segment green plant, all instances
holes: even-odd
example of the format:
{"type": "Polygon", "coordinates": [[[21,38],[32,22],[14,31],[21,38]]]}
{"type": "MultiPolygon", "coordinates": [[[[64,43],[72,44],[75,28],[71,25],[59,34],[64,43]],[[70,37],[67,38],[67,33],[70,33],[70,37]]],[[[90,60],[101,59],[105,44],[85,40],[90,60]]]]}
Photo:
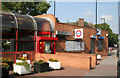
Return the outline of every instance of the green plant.
{"type": "Polygon", "coordinates": [[[6,63],[2,63],[2,68],[4,68],[8,69],[9,67],[10,66],[6,63]]]}
{"type": "Polygon", "coordinates": [[[29,71],[30,65],[28,62],[24,61],[23,62],[19,62],[15,64],[17,65],[21,65],[25,67],[27,71],[28,69],[29,71]]]}
{"type": "Polygon", "coordinates": [[[98,55],[98,52],[96,52],[96,55],[98,55]]]}
{"type": "Polygon", "coordinates": [[[17,60],[20,60],[22,58],[18,57],[17,60]]]}
{"type": "Polygon", "coordinates": [[[9,58],[5,58],[1,57],[0,60],[0,62],[11,62],[14,61],[9,58]]]}
{"type": "Polygon", "coordinates": [[[49,61],[50,61],[54,60],[50,58],[49,61]]]}
{"type": "Polygon", "coordinates": [[[43,63],[47,63],[45,61],[41,60],[37,61],[34,62],[43,63]]]}
{"type": "Polygon", "coordinates": [[[56,59],[49,59],[49,61],[54,62],[58,62],[58,60],[56,59]]]}
{"type": "Polygon", "coordinates": [[[23,61],[28,59],[25,57],[20,57],[22,58],[18,57],[17,60],[22,60],[23,61]]]}

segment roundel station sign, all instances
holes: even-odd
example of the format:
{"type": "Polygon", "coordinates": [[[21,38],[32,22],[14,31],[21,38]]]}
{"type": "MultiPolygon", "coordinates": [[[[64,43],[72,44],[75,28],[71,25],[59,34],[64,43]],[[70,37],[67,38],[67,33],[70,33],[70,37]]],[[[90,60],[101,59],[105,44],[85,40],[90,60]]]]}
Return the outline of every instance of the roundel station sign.
{"type": "Polygon", "coordinates": [[[83,28],[79,29],[75,29],[75,38],[83,38],[83,28]]]}

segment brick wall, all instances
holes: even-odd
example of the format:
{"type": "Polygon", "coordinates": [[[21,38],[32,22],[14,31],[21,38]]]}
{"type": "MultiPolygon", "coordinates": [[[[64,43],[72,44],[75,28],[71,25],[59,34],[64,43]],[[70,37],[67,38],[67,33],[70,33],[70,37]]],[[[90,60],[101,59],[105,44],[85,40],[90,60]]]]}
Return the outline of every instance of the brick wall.
{"type": "MultiPolygon", "coordinates": [[[[76,29],[83,28],[83,39],[79,39],[79,40],[84,41],[85,44],[84,53],[90,53],[90,40],[91,40],[90,36],[92,35],[96,35],[96,30],[94,28],[90,28],[81,26],[77,26],[63,23],[56,23],[55,30],[56,31],[60,31],[69,32],[73,35],[69,36],[66,36],[65,39],[58,39],[58,41],[56,43],[56,51],[59,52],[64,52],[65,50],[65,41],[68,40],[77,40],[73,38],[74,36],[73,30],[76,29]]],[[[106,34],[108,34],[108,31],[102,30],[102,35],[100,35],[105,37],[105,39],[103,41],[103,51],[97,51],[97,42],[98,38],[95,39],[95,52],[99,52],[97,53],[103,55],[108,55],[108,37],[106,37],[106,34]]],[[[80,50],[79,52],[81,52],[80,50]]],[[[56,36],[56,33],[55,34],[56,36]]]]}

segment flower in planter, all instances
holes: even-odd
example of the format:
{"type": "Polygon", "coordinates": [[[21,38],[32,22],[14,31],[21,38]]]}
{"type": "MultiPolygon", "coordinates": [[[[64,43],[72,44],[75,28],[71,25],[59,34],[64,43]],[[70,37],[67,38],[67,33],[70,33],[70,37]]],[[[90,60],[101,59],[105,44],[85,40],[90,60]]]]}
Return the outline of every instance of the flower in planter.
{"type": "Polygon", "coordinates": [[[46,62],[42,60],[38,60],[40,61],[35,61],[34,64],[34,71],[37,72],[42,72],[49,71],[49,63],[46,62]]]}
{"type": "Polygon", "coordinates": [[[30,64],[28,62],[24,61],[23,62],[19,62],[15,64],[17,65],[21,65],[25,67],[27,71],[28,70],[30,69],[30,64]]]}
{"type": "Polygon", "coordinates": [[[58,62],[58,60],[56,59],[49,59],[49,61],[54,62],[58,62]]]}
{"type": "Polygon", "coordinates": [[[8,69],[9,67],[10,66],[6,63],[2,63],[2,68],[4,68],[8,69]]]}
{"type": "Polygon", "coordinates": [[[25,57],[20,57],[22,58],[18,57],[17,60],[22,60],[23,61],[28,59],[25,57]]]}

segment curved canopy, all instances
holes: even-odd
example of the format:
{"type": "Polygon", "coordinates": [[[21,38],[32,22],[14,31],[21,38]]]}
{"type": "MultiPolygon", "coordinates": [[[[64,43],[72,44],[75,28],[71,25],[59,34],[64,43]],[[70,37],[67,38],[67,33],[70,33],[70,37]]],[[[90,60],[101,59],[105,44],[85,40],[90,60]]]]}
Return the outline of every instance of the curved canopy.
{"type": "Polygon", "coordinates": [[[17,28],[16,23],[16,21],[14,15],[10,12],[6,12],[0,11],[0,18],[3,20],[1,21],[0,22],[3,28],[4,27],[9,27],[12,28],[10,27],[17,28]]]}
{"type": "Polygon", "coordinates": [[[26,29],[35,30],[36,28],[36,27],[31,17],[27,15],[15,14],[15,15],[17,19],[18,29],[26,29]]]}
{"type": "Polygon", "coordinates": [[[50,23],[48,22],[50,21],[45,20],[47,19],[41,18],[34,17],[34,18],[36,21],[38,29],[38,31],[48,31],[52,32],[53,31],[50,23]]]}
{"type": "Polygon", "coordinates": [[[47,19],[43,18],[33,17],[29,15],[15,14],[10,12],[6,12],[0,11],[0,15],[1,13],[0,17],[2,18],[2,27],[19,28],[17,29],[21,29],[31,30],[46,31],[50,31],[50,32],[54,31],[50,23],[47,19]]]}

